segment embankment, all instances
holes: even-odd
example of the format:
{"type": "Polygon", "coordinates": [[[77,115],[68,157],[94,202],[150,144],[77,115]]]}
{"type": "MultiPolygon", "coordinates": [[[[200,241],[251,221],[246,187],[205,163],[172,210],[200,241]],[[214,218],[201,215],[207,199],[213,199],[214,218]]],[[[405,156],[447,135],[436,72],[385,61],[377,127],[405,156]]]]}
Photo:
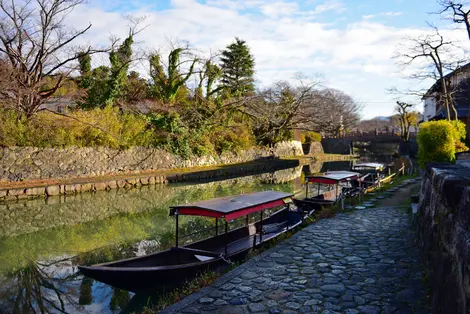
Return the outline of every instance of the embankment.
{"type": "Polygon", "coordinates": [[[79,148],[75,147],[61,148],[46,148],[16,147],[0,149],[0,184],[0,200],[10,200],[44,195],[48,196],[131,187],[172,182],[209,180],[278,170],[296,166],[299,161],[281,161],[277,158],[303,155],[301,143],[296,141],[279,143],[273,148],[261,147],[235,153],[225,153],[219,156],[207,156],[186,160],[180,157],[162,150],[137,147],[126,150],[117,150],[103,147],[97,148],[79,148]],[[214,166],[216,165],[231,165],[222,167],[218,166],[207,169],[177,170],[186,168],[214,166]]]}

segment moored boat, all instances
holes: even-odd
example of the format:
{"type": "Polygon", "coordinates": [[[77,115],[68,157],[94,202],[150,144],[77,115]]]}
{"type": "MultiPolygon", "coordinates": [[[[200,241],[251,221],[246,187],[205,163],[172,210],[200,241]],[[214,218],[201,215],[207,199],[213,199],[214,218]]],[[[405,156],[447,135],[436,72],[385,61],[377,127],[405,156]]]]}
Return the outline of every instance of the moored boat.
{"type": "Polygon", "coordinates": [[[260,245],[301,224],[306,214],[291,207],[293,195],[288,193],[272,191],[261,192],[213,199],[194,203],[170,207],[170,215],[175,217],[176,224],[175,237],[175,246],[171,249],[144,256],[88,266],[79,266],[80,271],[85,275],[118,288],[136,292],[150,290],[159,286],[179,283],[203,271],[217,267],[227,262],[239,260],[246,256],[249,250],[260,245]],[[213,237],[184,246],[179,246],[178,219],[180,215],[200,216],[214,219],[215,228],[213,237]],[[247,218],[244,226],[229,231],[228,224],[231,221],[259,213],[259,221],[249,224],[247,218]],[[267,217],[263,218],[263,213],[269,209],[280,209],[267,217]],[[220,228],[219,223],[223,223],[225,232],[219,234],[220,228]]]}
{"type": "Polygon", "coordinates": [[[359,180],[363,189],[363,193],[367,194],[375,191],[385,184],[390,183],[396,174],[390,174],[389,176],[385,176],[384,172],[385,165],[378,163],[362,163],[356,164],[352,167],[352,170],[358,172],[362,175],[359,180]]]}
{"type": "Polygon", "coordinates": [[[345,198],[353,196],[361,192],[361,188],[359,182],[360,174],[356,172],[344,171],[331,171],[329,172],[321,173],[319,174],[306,176],[305,180],[306,190],[304,199],[294,199],[294,203],[299,207],[305,210],[311,209],[320,210],[325,207],[333,206],[341,202],[342,209],[344,209],[344,202],[345,198]],[[309,190],[312,184],[316,184],[317,196],[309,196],[309,190]]]}

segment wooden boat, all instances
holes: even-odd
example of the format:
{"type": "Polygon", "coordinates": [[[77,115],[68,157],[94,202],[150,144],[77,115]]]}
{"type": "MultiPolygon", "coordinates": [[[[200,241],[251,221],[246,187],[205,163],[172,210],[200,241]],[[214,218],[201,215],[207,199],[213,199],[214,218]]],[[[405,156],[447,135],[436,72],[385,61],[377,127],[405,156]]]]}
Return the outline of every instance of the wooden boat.
{"type": "Polygon", "coordinates": [[[138,292],[149,290],[162,285],[179,283],[201,272],[244,257],[248,251],[301,224],[305,216],[304,212],[291,208],[293,194],[271,191],[226,197],[171,207],[170,215],[175,217],[176,223],[176,236],[175,247],[168,250],[144,256],[89,266],[79,266],[80,271],[85,275],[120,289],[138,292]],[[184,246],[179,246],[178,225],[178,219],[179,215],[191,215],[211,218],[215,220],[214,236],[210,238],[184,246]],[[245,226],[229,231],[228,222],[254,213],[259,213],[260,220],[253,224],[248,224],[247,218],[245,226]],[[278,208],[282,208],[263,220],[263,210],[278,208]],[[218,234],[220,220],[225,223],[225,233],[218,234]]]}
{"type": "Polygon", "coordinates": [[[341,201],[342,210],[344,207],[344,199],[361,192],[358,180],[360,176],[359,173],[347,171],[332,171],[315,175],[306,176],[305,182],[306,186],[305,198],[301,200],[295,199],[293,200],[296,205],[304,210],[321,210],[322,208],[335,205],[341,201]],[[317,184],[317,195],[309,198],[309,188],[311,184],[317,184]],[[323,185],[326,185],[328,191],[321,193],[323,185]]]}
{"type": "Polygon", "coordinates": [[[362,164],[357,164],[352,167],[352,170],[363,174],[359,179],[361,185],[365,194],[373,192],[379,189],[383,185],[391,182],[393,178],[396,174],[392,174],[386,177],[384,176],[383,172],[385,165],[378,163],[360,163],[362,164]]]}

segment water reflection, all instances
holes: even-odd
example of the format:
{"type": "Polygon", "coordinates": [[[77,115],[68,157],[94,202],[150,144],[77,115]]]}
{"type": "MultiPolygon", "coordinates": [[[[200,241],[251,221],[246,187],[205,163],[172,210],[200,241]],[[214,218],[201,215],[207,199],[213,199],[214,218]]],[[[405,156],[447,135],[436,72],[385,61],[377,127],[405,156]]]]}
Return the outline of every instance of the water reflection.
{"type": "MultiPolygon", "coordinates": [[[[264,190],[277,190],[295,192],[296,186],[293,181],[301,175],[301,166],[270,173],[216,182],[190,185],[148,186],[137,189],[83,194],[73,196],[51,198],[46,201],[39,199],[0,205],[0,312],[29,313],[33,312],[48,313],[73,313],[80,312],[95,313],[120,312],[126,307],[133,295],[128,292],[113,288],[80,275],[76,266],[82,264],[92,264],[148,254],[174,245],[174,220],[168,216],[168,207],[171,205],[227,195],[264,190]]],[[[214,221],[198,217],[182,217],[180,224],[182,235],[209,227],[214,221]]],[[[198,239],[192,236],[184,238],[188,243],[198,239]]],[[[208,236],[201,233],[200,237],[208,236]]]]}
{"type": "MultiPolygon", "coordinates": [[[[73,196],[51,198],[46,201],[40,199],[0,205],[0,312],[29,313],[33,312],[50,313],[114,313],[128,310],[133,297],[131,293],[114,288],[80,275],[77,271],[77,265],[101,263],[131,257],[144,255],[173,246],[175,225],[173,217],[168,217],[168,209],[170,205],[223,196],[265,190],[276,190],[295,193],[304,193],[299,179],[306,173],[316,173],[320,171],[350,169],[350,162],[329,162],[324,164],[319,163],[263,174],[215,182],[191,185],[147,186],[137,189],[92,193],[73,196]]],[[[213,227],[214,220],[197,217],[180,217],[180,231],[184,242],[192,242],[210,234],[184,237],[198,230],[213,227]]]]}

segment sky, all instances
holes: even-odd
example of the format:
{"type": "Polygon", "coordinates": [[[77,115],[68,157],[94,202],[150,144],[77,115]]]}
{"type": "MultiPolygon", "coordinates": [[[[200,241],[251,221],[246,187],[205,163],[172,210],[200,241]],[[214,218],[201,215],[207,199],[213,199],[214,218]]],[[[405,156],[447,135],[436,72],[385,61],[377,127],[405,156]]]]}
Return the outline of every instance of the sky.
{"type": "MultiPolygon", "coordinates": [[[[429,32],[427,21],[439,26],[450,24],[432,13],[439,9],[436,0],[303,0],[297,1],[279,0],[107,0],[91,1],[76,8],[67,20],[72,27],[80,27],[91,22],[92,26],[83,40],[96,45],[107,45],[110,37],[125,38],[128,31],[126,15],[145,17],[145,28],[136,38],[141,50],[166,49],[168,42],[177,40],[188,41],[201,56],[207,56],[222,49],[233,41],[234,37],[239,37],[247,42],[255,59],[256,80],[259,87],[264,87],[276,81],[285,80],[297,84],[296,74],[301,73],[308,77],[321,77],[324,86],[342,90],[364,105],[362,119],[392,115],[397,97],[386,91],[393,87],[404,89],[416,83],[405,79],[393,56],[404,47],[404,38],[429,32]]],[[[423,109],[420,98],[407,98],[400,99],[416,103],[418,111],[423,109]]],[[[466,40],[462,32],[448,29],[450,35],[466,40]]],[[[140,72],[146,72],[146,65],[136,65],[140,72]]],[[[424,86],[433,84],[424,81],[424,86]]]]}

